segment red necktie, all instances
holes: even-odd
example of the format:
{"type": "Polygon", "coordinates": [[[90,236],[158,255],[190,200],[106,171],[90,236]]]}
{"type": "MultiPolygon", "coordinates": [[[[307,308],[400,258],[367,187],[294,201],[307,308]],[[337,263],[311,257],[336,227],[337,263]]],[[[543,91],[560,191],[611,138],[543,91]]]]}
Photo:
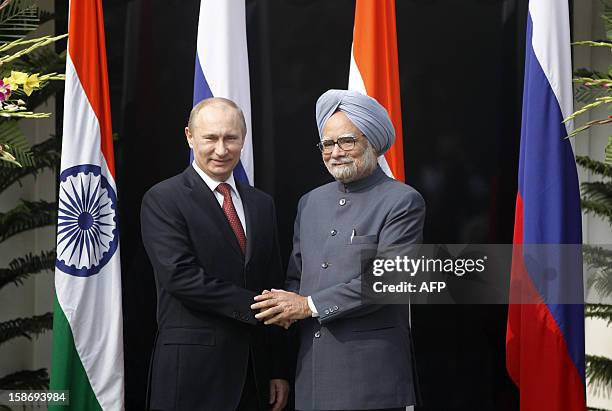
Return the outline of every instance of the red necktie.
{"type": "Polygon", "coordinates": [[[231,186],[226,183],[222,183],[217,186],[216,190],[222,194],[224,198],[222,208],[233,231],[237,239],[241,249],[244,255],[246,248],[246,238],[244,230],[235,208],[231,196],[231,186]]]}

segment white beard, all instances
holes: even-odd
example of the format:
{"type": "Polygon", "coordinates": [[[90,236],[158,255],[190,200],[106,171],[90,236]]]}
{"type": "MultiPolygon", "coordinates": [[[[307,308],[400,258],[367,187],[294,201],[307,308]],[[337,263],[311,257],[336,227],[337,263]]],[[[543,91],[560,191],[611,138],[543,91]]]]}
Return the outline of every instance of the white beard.
{"type": "Polygon", "coordinates": [[[373,148],[369,145],[365,152],[360,158],[352,159],[353,161],[347,164],[331,165],[331,159],[325,163],[326,166],[331,175],[338,181],[345,184],[355,181],[371,174],[377,166],[377,156],[373,148]]]}

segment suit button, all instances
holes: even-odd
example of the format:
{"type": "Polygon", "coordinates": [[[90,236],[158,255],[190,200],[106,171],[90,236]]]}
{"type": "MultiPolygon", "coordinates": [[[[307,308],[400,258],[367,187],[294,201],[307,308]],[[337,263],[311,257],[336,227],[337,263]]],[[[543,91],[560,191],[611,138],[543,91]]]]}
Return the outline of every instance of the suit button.
{"type": "Polygon", "coordinates": [[[315,332],[314,337],[316,338],[320,338],[321,334],[320,331],[316,331],[318,332],[315,332]]]}
{"type": "Polygon", "coordinates": [[[328,310],[327,308],[324,313],[326,314],[324,315],[328,315],[330,312],[329,308],[328,310]]]}
{"type": "Polygon", "coordinates": [[[345,198],[341,198],[339,201],[339,204],[340,206],[344,206],[346,204],[346,200],[345,198]]]}
{"type": "Polygon", "coordinates": [[[337,306],[332,307],[334,308],[334,311],[338,310],[340,308],[337,306]]]}
{"type": "Polygon", "coordinates": [[[337,234],[337,230],[333,229],[334,230],[331,230],[330,234],[332,235],[330,236],[335,236],[337,234]]]}
{"type": "Polygon", "coordinates": [[[326,262],[325,262],[321,264],[321,266],[323,269],[327,269],[329,266],[330,265],[326,262]]]}

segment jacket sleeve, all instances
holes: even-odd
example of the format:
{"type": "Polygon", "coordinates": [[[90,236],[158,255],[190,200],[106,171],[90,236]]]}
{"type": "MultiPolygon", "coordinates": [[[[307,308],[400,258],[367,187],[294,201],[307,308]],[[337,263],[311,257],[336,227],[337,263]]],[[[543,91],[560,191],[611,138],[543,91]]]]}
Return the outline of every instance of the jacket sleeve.
{"type": "MultiPolygon", "coordinates": [[[[425,216],[425,203],[421,195],[413,190],[406,198],[391,209],[379,234],[379,248],[390,245],[403,244],[416,244],[421,242],[425,216]]],[[[319,313],[318,320],[321,324],[341,318],[364,315],[381,307],[380,305],[366,304],[362,302],[362,284],[361,273],[356,273],[355,277],[347,283],[338,284],[315,293],[311,297],[319,313]]]]}
{"type": "Polygon", "coordinates": [[[141,226],[143,243],[155,271],[158,285],[191,309],[210,312],[254,325],[258,324],[250,307],[256,293],[215,277],[212,273],[205,272],[198,262],[188,235],[187,223],[177,206],[172,201],[172,196],[165,195],[152,189],[145,194],[141,207],[141,226]]]}

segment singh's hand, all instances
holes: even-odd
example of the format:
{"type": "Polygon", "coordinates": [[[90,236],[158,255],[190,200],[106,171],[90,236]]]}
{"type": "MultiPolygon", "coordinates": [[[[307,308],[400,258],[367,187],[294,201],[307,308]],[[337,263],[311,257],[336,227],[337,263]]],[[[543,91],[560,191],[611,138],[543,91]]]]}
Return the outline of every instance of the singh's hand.
{"type": "Polygon", "coordinates": [[[259,313],[255,315],[256,319],[263,321],[265,325],[275,324],[287,328],[294,322],[306,318],[311,317],[312,313],[309,307],[307,297],[301,296],[295,293],[282,290],[273,289],[268,292],[264,291],[261,295],[254,297],[256,303],[250,306],[254,310],[259,310],[259,313]]]}

